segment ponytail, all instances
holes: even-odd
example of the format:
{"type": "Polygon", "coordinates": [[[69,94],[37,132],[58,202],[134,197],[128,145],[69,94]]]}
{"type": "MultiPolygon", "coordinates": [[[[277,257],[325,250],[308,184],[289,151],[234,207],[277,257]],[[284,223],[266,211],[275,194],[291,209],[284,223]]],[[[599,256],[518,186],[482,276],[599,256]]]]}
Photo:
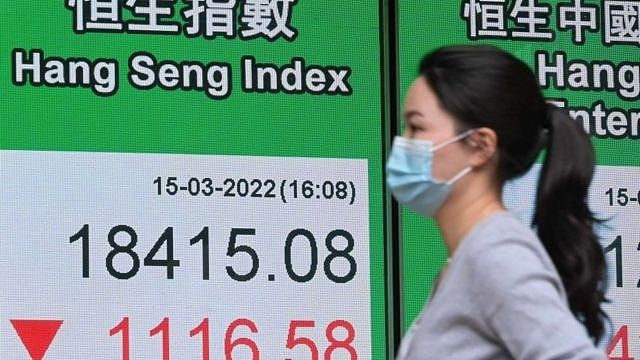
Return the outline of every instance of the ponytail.
{"type": "Polygon", "coordinates": [[[606,300],[604,286],[606,266],[603,252],[593,228],[599,221],[590,210],[587,203],[588,191],[594,172],[594,153],[588,136],[578,124],[570,118],[568,113],[548,104],[541,139],[547,143],[547,152],[540,176],[536,198],[536,206],[533,222],[537,229],[538,235],[557,269],[567,293],[569,306],[574,315],[583,323],[591,337],[597,342],[603,335],[606,316],[600,304],[606,300]]]}

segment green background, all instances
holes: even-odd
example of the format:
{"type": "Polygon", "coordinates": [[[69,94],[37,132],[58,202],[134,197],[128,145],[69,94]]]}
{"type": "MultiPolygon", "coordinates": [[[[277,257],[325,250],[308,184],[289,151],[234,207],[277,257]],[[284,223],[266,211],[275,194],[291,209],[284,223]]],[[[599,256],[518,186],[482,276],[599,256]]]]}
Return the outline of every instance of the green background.
{"type": "MultiPolygon", "coordinates": [[[[291,9],[291,26],[297,29],[298,35],[292,42],[282,38],[271,42],[263,38],[243,40],[238,36],[230,40],[220,36],[210,40],[201,37],[191,38],[181,35],[87,32],[83,34],[74,34],[74,12],[64,6],[66,1],[14,0],[0,8],[0,149],[107,152],[158,153],[350,158],[368,159],[371,292],[372,351],[374,358],[385,358],[389,342],[387,338],[385,252],[383,161],[383,130],[380,7],[377,1],[298,1],[291,9]],[[118,59],[120,87],[115,95],[108,97],[95,96],[90,88],[16,86],[12,85],[12,52],[13,48],[42,49],[45,56],[118,59]],[[293,57],[302,57],[307,65],[332,66],[348,66],[353,70],[348,80],[353,90],[352,96],[242,93],[240,58],[245,55],[253,55],[258,63],[289,64],[293,57]],[[214,62],[229,62],[232,69],[232,95],[225,100],[213,100],[200,91],[163,90],[157,87],[150,90],[135,90],[127,80],[129,56],[138,51],[150,52],[158,60],[214,62]]],[[[242,1],[236,9],[236,33],[239,34],[242,1]]],[[[187,6],[181,1],[176,1],[175,10],[187,6]]],[[[177,10],[175,20],[185,24],[177,10]]],[[[131,13],[124,8],[123,15],[127,19],[131,13]]]]}
{"type": "MultiPolygon", "coordinates": [[[[371,282],[372,350],[375,359],[385,358],[390,348],[389,286],[385,250],[387,243],[386,191],[383,180],[383,157],[386,152],[389,126],[385,119],[392,117],[401,131],[400,116],[386,113],[395,98],[401,101],[416,73],[419,60],[426,52],[443,45],[469,43],[489,43],[505,48],[533,66],[535,50],[566,51],[568,59],[609,60],[616,64],[634,59],[638,50],[634,45],[603,46],[601,32],[586,32],[584,45],[573,45],[571,32],[556,30],[557,1],[536,1],[552,5],[550,28],[556,32],[554,42],[467,39],[467,23],[460,15],[464,1],[397,0],[398,93],[387,94],[388,77],[394,78],[396,70],[382,68],[389,55],[387,37],[397,35],[383,27],[387,1],[357,0],[299,0],[292,8],[291,24],[299,33],[293,42],[280,38],[271,43],[265,39],[188,38],[183,35],[150,35],[127,33],[86,33],[81,35],[73,32],[74,13],[64,6],[65,1],[15,0],[0,9],[0,100],[0,149],[115,152],[360,158],[368,160],[371,282]],[[11,53],[14,48],[43,49],[45,56],[100,58],[116,58],[119,63],[120,88],[114,96],[97,97],[89,88],[63,88],[15,86],[11,83],[11,53]],[[259,63],[288,64],[293,57],[303,57],[307,65],[352,67],[349,83],[353,89],[353,95],[303,95],[244,93],[241,88],[240,60],[243,55],[253,55],[259,63]],[[213,100],[200,91],[137,90],[127,82],[128,57],[136,51],[148,51],[159,60],[216,62],[229,62],[232,69],[232,95],[225,100],[213,100]]],[[[403,209],[399,238],[402,244],[401,283],[403,329],[407,328],[422,307],[446,255],[434,222],[403,209]]],[[[599,164],[640,166],[638,140],[594,139],[599,164]]],[[[551,88],[544,92],[548,97],[569,99],[569,106],[589,106],[601,99],[608,107],[633,108],[632,102],[622,100],[613,92],[559,90],[551,88]]],[[[585,0],[585,4],[602,6],[601,1],[585,0]]],[[[175,6],[179,10],[184,4],[180,1],[175,6]]],[[[177,12],[176,19],[184,23],[177,12]]]]}

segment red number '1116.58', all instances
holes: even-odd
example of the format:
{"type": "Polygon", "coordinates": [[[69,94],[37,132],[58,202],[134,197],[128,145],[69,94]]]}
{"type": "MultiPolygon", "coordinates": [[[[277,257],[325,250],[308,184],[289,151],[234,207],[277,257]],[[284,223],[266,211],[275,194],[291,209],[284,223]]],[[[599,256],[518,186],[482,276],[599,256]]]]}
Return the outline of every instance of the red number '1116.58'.
{"type": "MultiPolygon", "coordinates": [[[[351,345],[355,338],[355,330],[352,324],[344,320],[335,320],[328,324],[325,333],[329,345],[324,351],[324,360],[331,360],[334,352],[341,349],[340,354],[349,354],[349,360],[358,360],[357,350],[351,345]],[[342,340],[337,340],[334,333],[335,329],[343,329],[346,333],[346,338],[342,340]]],[[[225,360],[234,360],[232,354],[235,348],[241,346],[248,348],[251,353],[251,360],[260,360],[260,350],[258,344],[248,337],[240,337],[234,338],[233,334],[237,328],[244,327],[252,333],[258,333],[258,328],[252,320],[244,318],[233,320],[226,330],[224,340],[224,352],[225,360]]],[[[285,347],[289,349],[299,346],[307,347],[312,360],[320,360],[317,344],[310,338],[296,335],[297,328],[315,328],[315,322],[311,320],[291,320],[285,347]]],[[[124,317],[118,324],[109,330],[109,335],[113,336],[122,333],[122,360],[130,360],[129,317],[124,317]]],[[[204,318],[196,327],[190,330],[189,337],[202,336],[202,360],[210,360],[209,318],[204,318]]],[[[166,317],[148,333],[152,337],[160,334],[162,339],[162,360],[170,360],[169,323],[169,318],[166,317]]]]}

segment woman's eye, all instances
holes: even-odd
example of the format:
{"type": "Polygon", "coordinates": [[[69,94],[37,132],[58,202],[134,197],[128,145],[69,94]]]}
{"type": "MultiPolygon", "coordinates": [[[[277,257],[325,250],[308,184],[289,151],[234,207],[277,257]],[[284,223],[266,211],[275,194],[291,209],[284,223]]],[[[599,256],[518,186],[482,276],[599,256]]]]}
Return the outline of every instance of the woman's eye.
{"type": "Polygon", "coordinates": [[[411,124],[410,123],[409,128],[412,133],[418,132],[422,130],[422,128],[413,124],[411,124]]]}

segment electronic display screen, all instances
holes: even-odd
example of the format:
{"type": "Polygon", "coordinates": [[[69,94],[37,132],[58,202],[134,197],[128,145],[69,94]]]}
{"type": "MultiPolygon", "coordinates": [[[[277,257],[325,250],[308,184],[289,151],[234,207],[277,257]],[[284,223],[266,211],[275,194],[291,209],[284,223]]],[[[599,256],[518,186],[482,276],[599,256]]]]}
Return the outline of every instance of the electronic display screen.
{"type": "MultiPolygon", "coordinates": [[[[424,54],[437,47],[454,44],[492,44],[513,53],[529,65],[536,75],[547,99],[568,110],[591,136],[597,159],[596,171],[589,193],[589,205],[599,219],[609,219],[597,229],[608,265],[608,298],[612,301],[604,306],[614,325],[609,332],[610,345],[603,344],[610,359],[640,358],[640,191],[640,113],[636,102],[640,99],[640,63],[638,59],[640,2],[634,1],[469,0],[438,2],[408,0],[398,2],[398,33],[400,88],[403,97],[416,75],[419,61],[424,54]]],[[[424,304],[439,270],[446,259],[446,252],[434,222],[404,209],[402,216],[403,327],[408,328],[424,304]]],[[[535,166],[528,174],[507,185],[503,195],[507,206],[525,222],[530,223],[539,166],[535,166]]]]}
{"type": "Polygon", "coordinates": [[[367,1],[237,0],[81,0],[45,1],[17,0],[0,8],[0,219],[0,359],[352,359],[387,358],[387,341],[383,162],[385,129],[382,104],[380,8],[377,2],[367,1]]]}
{"type": "MultiPolygon", "coordinates": [[[[0,8],[0,209],[0,359],[389,359],[394,351],[393,328],[399,320],[406,330],[425,303],[446,256],[435,223],[405,209],[394,220],[384,182],[384,163],[393,129],[403,129],[398,111],[424,53],[447,44],[492,44],[508,50],[530,65],[549,100],[567,109],[591,136],[598,163],[588,200],[597,217],[611,219],[598,229],[609,267],[608,313],[613,322],[606,351],[610,359],[640,358],[640,145],[640,63],[635,60],[640,42],[640,2],[627,0],[577,1],[530,0],[386,1],[284,0],[16,0],[0,8]],[[401,258],[400,284],[392,284],[393,258],[401,258]],[[390,241],[400,241],[401,254],[392,254],[390,241]],[[388,16],[398,28],[384,28],[388,16]],[[395,68],[387,68],[388,58],[396,59],[395,68]]],[[[513,212],[529,222],[539,165],[505,188],[505,201],[513,212]]]]}

